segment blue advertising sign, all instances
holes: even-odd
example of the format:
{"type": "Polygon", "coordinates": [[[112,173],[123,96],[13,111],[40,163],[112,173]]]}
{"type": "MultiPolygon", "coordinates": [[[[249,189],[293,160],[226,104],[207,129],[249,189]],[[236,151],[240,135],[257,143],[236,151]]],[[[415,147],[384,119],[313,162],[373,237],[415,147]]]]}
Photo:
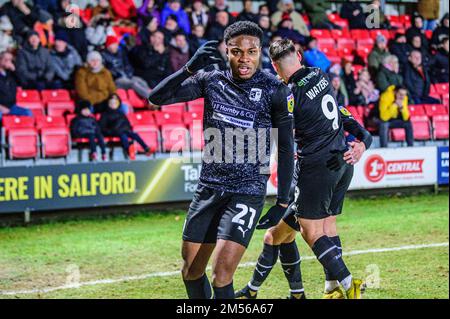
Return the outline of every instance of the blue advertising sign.
{"type": "Polygon", "coordinates": [[[437,180],[439,185],[449,184],[449,147],[447,146],[441,146],[443,147],[438,147],[437,166],[437,175],[438,173],[437,180]]]}

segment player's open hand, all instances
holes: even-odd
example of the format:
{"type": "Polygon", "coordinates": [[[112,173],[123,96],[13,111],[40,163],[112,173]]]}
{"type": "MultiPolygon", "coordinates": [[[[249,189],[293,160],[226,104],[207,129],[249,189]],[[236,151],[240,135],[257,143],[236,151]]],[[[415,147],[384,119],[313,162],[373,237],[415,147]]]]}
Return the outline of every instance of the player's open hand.
{"type": "Polygon", "coordinates": [[[288,207],[283,207],[278,204],[277,204],[273,206],[267,211],[267,212],[259,221],[256,227],[256,229],[267,229],[277,225],[281,219],[284,215],[288,207]]]}
{"type": "Polygon", "coordinates": [[[204,68],[209,65],[220,62],[222,60],[214,55],[217,53],[217,46],[220,41],[212,40],[207,42],[197,50],[193,57],[187,62],[186,66],[189,72],[194,73],[204,68]]]}
{"type": "Polygon", "coordinates": [[[349,144],[352,148],[344,154],[344,159],[347,163],[351,165],[355,165],[361,159],[362,155],[366,149],[365,144],[361,142],[350,142],[349,144]]]}

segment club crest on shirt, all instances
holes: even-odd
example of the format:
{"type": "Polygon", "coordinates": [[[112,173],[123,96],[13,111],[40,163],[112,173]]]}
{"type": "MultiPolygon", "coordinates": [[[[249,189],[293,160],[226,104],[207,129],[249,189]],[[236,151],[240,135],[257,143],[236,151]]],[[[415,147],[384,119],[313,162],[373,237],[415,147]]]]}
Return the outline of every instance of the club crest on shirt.
{"type": "Polygon", "coordinates": [[[258,88],[252,88],[250,92],[250,100],[253,101],[257,102],[260,101],[262,94],[262,90],[258,88]]]}
{"type": "Polygon", "coordinates": [[[294,110],[294,97],[292,93],[287,97],[287,108],[289,113],[292,113],[294,110]]]}
{"type": "Polygon", "coordinates": [[[343,115],[348,116],[348,117],[352,116],[350,112],[344,107],[339,107],[339,109],[343,115]]]}

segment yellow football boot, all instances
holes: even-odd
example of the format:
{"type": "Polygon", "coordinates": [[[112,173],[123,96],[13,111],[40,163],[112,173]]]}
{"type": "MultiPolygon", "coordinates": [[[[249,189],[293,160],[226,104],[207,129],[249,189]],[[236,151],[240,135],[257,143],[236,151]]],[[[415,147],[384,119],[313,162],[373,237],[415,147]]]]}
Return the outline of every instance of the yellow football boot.
{"type": "Polygon", "coordinates": [[[332,290],[329,292],[324,292],[322,299],[345,299],[344,292],[341,287],[336,287],[336,288],[332,290]]]}
{"type": "Polygon", "coordinates": [[[362,299],[361,294],[362,293],[363,281],[359,279],[352,279],[351,287],[345,292],[346,294],[347,299],[362,299]]]}

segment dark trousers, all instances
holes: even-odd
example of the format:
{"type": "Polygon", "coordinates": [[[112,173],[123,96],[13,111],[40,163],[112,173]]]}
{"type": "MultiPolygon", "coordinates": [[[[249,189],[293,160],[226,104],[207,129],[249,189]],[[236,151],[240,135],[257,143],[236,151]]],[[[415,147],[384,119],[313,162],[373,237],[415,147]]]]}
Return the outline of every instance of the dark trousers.
{"type": "Polygon", "coordinates": [[[430,96],[426,96],[422,97],[415,97],[413,98],[414,104],[441,104],[441,101],[437,99],[430,96]]]}
{"type": "Polygon", "coordinates": [[[128,150],[130,145],[129,143],[129,139],[130,139],[137,142],[141,145],[144,150],[148,150],[148,146],[147,145],[137,133],[130,131],[126,132],[124,132],[119,135],[119,137],[121,141],[122,146],[127,152],[128,150]]]}
{"type": "Polygon", "coordinates": [[[414,142],[412,125],[410,121],[404,121],[399,119],[395,119],[386,122],[384,121],[380,121],[379,127],[380,145],[382,147],[387,147],[389,136],[389,129],[392,128],[401,128],[405,129],[407,145],[412,147],[414,142]]]}
{"type": "Polygon", "coordinates": [[[101,153],[104,154],[106,154],[106,147],[103,136],[98,130],[98,132],[91,134],[87,134],[80,137],[84,138],[88,138],[89,140],[89,144],[90,152],[91,154],[96,152],[97,142],[98,144],[98,145],[101,149],[101,153]]]}

